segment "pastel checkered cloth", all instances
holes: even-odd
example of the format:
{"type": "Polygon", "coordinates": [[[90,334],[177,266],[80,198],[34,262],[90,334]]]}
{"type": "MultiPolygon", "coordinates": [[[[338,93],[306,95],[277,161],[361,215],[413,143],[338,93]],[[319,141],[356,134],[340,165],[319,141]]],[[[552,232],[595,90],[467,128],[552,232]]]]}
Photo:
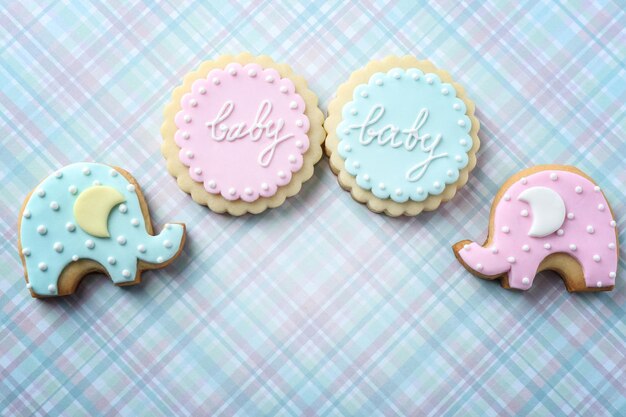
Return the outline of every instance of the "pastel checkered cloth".
{"type": "Polygon", "coordinates": [[[623,2],[506,2],[492,0],[442,6],[412,1],[372,4],[295,2],[230,4],[219,2],[109,5],[105,3],[4,1],[0,11],[0,358],[0,414],[69,416],[124,415],[300,416],[457,415],[464,416],[547,415],[626,416],[626,253],[622,249],[616,288],[612,293],[569,295],[555,273],[542,273],[529,293],[516,293],[471,276],[455,260],[450,245],[463,238],[485,238],[491,199],[508,176],[525,167],[543,163],[573,164],[598,181],[613,207],[620,229],[626,229],[626,16],[623,2]],[[479,165],[459,195],[435,212],[399,220],[372,213],[343,192],[324,159],[300,194],[262,215],[237,218],[215,214],[193,202],[167,173],[159,150],[162,110],[174,86],[204,59],[245,50],[289,63],[320,97],[324,111],[338,85],[369,60],[396,53],[428,58],[466,87],[481,120],[479,165]],[[146,273],[142,285],[120,289],[101,277],[88,277],[74,296],[46,301],[33,300],[27,292],[17,251],[16,222],[22,201],[39,180],[60,166],[85,159],[121,166],[132,172],[144,189],[157,227],[170,220],[188,224],[188,243],[181,258],[167,269],[146,273]]]}

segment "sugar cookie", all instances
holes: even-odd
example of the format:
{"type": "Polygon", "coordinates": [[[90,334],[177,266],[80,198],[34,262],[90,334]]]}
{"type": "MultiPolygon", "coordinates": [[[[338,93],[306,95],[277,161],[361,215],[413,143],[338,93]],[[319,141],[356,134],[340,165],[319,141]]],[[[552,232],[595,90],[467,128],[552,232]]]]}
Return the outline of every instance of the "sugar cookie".
{"type": "Polygon", "coordinates": [[[618,253],[618,237],[615,218],[607,201],[600,188],[586,175],[575,167],[556,165],[542,165],[523,170],[505,182],[496,196],[492,205],[487,241],[482,245],[465,240],[452,246],[456,257],[467,270],[484,279],[501,279],[502,287],[523,290],[531,288],[535,276],[539,271],[552,270],[560,274],[569,292],[608,291],[614,288],[617,273],[618,253]]]}
{"type": "Polygon", "coordinates": [[[438,69],[428,61],[406,57],[388,57],[381,61],[373,61],[353,73],[347,82],[339,87],[336,98],[330,103],[329,114],[324,126],[327,132],[326,151],[330,158],[331,167],[343,188],[350,191],[353,199],[366,204],[373,212],[383,212],[391,216],[415,215],[424,210],[434,210],[443,202],[450,200],[459,188],[467,182],[469,173],[476,164],[475,154],[479,147],[478,131],[479,123],[474,114],[474,104],[467,97],[462,87],[453,81],[448,73],[438,69]]]}
{"type": "Polygon", "coordinates": [[[215,60],[202,63],[198,69],[184,76],[183,84],[174,90],[171,102],[166,107],[164,113],[165,120],[161,130],[163,138],[162,152],[166,159],[168,171],[176,178],[180,188],[191,195],[195,202],[208,206],[214,212],[227,212],[233,215],[261,212],[268,208],[280,206],[287,197],[297,194],[302,184],[312,176],[314,164],[320,160],[325,133],[322,126],[323,116],[317,105],[317,97],[308,88],[305,80],[293,73],[289,66],[276,63],[266,56],[255,57],[249,54],[234,56],[221,56],[215,60]]]}
{"type": "Polygon", "coordinates": [[[122,169],[97,163],[76,163],[62,168],[46,178],[28,195],[20,213],[18,228],[18,248],[25,271],[27,287],[35,298],[72,294],[84,276],[95,271],[107,274],[116,285],[131,285],[141,282],[141,271],[165,267],[181,253],[185,238],[185,224],[167,223],[159,235],[154,236],[147,205],[139,186],[132,176],[122,169]]]}

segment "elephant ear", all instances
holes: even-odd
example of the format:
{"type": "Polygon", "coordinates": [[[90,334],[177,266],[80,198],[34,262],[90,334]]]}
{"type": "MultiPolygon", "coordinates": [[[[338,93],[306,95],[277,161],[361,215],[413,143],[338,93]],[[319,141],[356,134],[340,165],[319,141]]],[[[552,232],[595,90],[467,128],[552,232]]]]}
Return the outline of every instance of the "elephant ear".
{"type": "Polygon", "coordinates": [[[90,187],[81,193],[76,200],[73,209],[75,219],[80,228],[92,236],[105,238],[110,236],[108,229],[108,218],[112,209],[119,204],[125,201],[125,197],[117,190],[111,187],[98,185],[90,187]]]}
{"type": "Polygon", "coordinates": [[[532,212],[532,224],[527,236],[536,237],[545,237],[557,231],[562,225],[565,219],[566,211],[565,204],[561,196],[551,188],[538,186],[539,187],[532,187],[519,194],[518,200],[529,204],[532,212]]]}

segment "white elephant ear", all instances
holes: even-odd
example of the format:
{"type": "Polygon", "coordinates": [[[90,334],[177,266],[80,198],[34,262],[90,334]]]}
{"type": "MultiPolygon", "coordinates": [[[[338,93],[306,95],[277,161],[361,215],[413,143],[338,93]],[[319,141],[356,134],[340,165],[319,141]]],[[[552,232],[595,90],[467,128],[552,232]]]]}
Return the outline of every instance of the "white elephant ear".
{"type": "Polygon", "coordinates": [[[555,191],[548,187],[532,187],[520,193],[517,199],[530,204],[532,215],[532,224],[527,236],[536,237],[544,237],[558,230],[562,225],[564,221],[566,213],[565,205],[561,196],[555,191]]]}
{"type": "Polygon", "coordinates": [[[78,225],[87,233],[96,237],[110,237],[108,229],[108,218],[111,211],[115,206],[125,201],[124,197],[117,189],[107,186],[94,186],[88,188],[79,195],[73,207],[74,216],[78,225]]]}

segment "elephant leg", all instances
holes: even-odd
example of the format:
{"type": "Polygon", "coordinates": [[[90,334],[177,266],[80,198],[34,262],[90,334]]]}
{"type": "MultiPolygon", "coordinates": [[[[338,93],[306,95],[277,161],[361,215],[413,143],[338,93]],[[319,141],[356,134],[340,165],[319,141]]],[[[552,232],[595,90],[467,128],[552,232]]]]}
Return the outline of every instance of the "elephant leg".
{"type": "Polygon", "coordinates": [[[584,278],[587,288],[595,288],[610,287],[614,285],[615,281],[615,272],[611,273],[614,269],[610,267],[609,262],[603,260],[596,262],[592,260],[582,263],[584,278]]]}
{"type": "Polygon", "coordinates": [[[135,281],[137,277],[137,258],[130,254],[129,254],[119,258],[109,257],[104,265],[109,276],[116,285],[122,285],[126,283],[130,283],[135,281]]]}
{"type": "Polygon", "coordinates": [[[58,269],[53,270],[51,269],[47,269],[43,271],[39,269],[33,268],[28,272],[29,282],[26,287],[33,293],[42,296],[51,296],[59,294],[59,277],[62,273],[62,270],[58,269]]]}
{"type": "Polygon", "coordinates": [[[539,262],[529,259],[522,263],[518,262],[512,264],[510,270],[507,274],[507,280],[502,282],[504,287],[522,290],[527,290],[531,287],[538,269],[539,262]]]}

